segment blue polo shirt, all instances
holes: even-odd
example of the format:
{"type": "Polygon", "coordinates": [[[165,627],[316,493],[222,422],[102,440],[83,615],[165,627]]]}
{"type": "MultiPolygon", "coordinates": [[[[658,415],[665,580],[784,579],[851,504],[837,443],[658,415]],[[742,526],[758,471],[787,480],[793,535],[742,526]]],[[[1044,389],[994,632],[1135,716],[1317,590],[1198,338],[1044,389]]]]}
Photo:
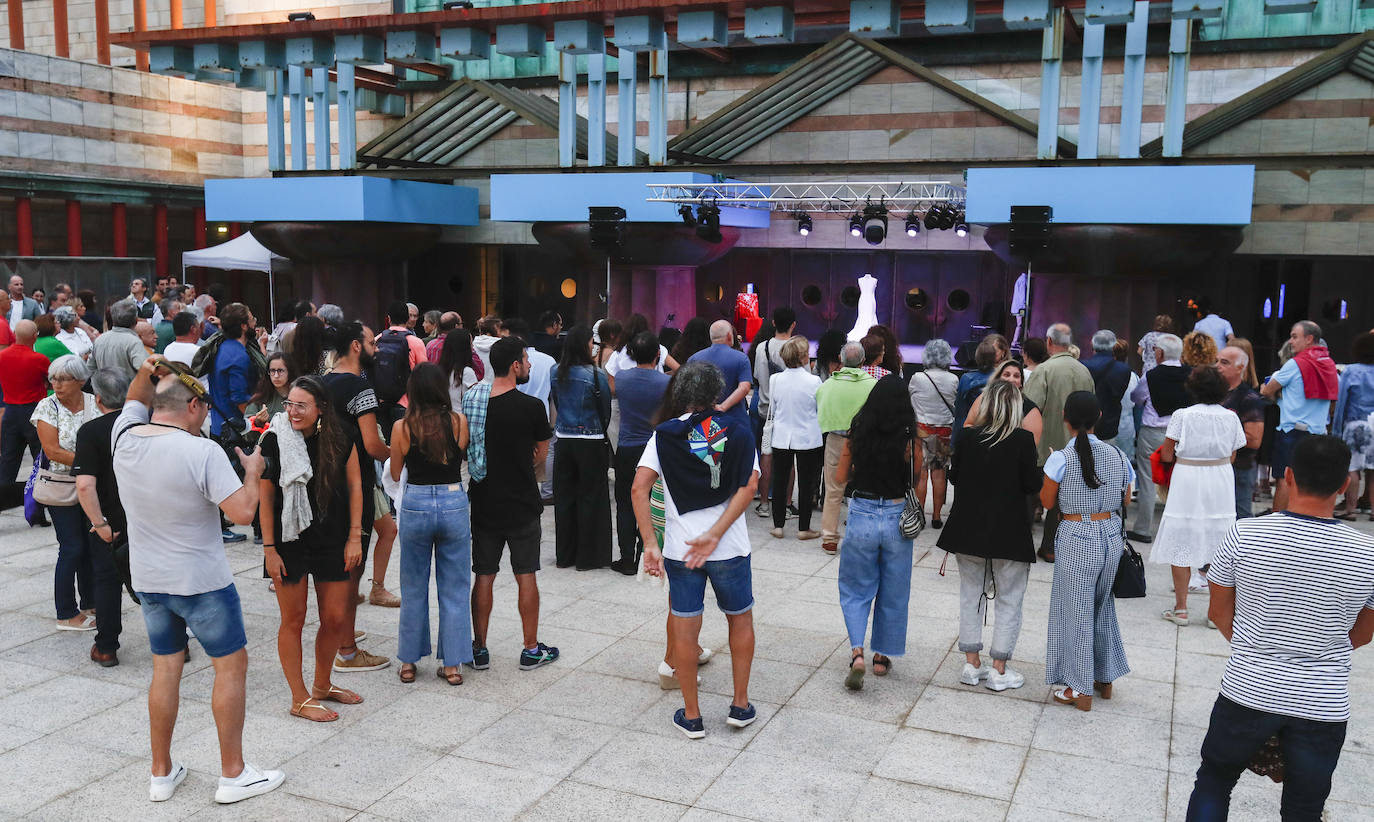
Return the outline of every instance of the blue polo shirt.
{"type": "Polygon", "coordinates": [[[247,402],[251,397],[251,389],[253,378],[253,367],[245,347],[240,341],[227,339],[219,345],[212,371],[208,376],[209,392],[211,403],[211,434],[219,436],[226,413],[236,418],[243,418],[238,409],[239,405],[247,402]]]}
{"type": "MultiPolygon", "coordinates": [[[[708,362],[719,368],[724,375],[724,386],[717,402],[721,402],[737,389],[741,382],[752,383],[753,377],[753,370],[748,358],[745,354],[726,344],[714,343],[689,357],[689,362],[708,362]]],[[[748,403],[743,400],[724,413],[725,416],[739,422],[748,423],[748,403]]]]}
{"type": "Polygon", "coordinates": [[[1299,424],[1304,425],[1307,432],[1314,434],[1326,434],[1328,415],[1331,403],[1327,400],[1306,398],[1302,375],[1295,359],[1290,359],[1271,377],[1283,387],[1278,399],[1280,414],[1279,431],[1283,432],[1295,430],[1299,424]]]}

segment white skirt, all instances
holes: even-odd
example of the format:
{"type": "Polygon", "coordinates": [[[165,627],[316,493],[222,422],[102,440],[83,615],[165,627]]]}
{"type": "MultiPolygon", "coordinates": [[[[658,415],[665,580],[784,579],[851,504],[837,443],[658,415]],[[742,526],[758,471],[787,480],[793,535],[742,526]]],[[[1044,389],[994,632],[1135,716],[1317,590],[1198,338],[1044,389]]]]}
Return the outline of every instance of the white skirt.
{"type": "Polygon", "coordinates": [[[1201,466],[1179,464],[1173,471],[1168,498],[1160,525],[1150,550],[1150,561],[1154,563],[1196,568],[1210,563],[1217,547],[1235,524],[1234,474],[1230,464],[1201,466]]]}

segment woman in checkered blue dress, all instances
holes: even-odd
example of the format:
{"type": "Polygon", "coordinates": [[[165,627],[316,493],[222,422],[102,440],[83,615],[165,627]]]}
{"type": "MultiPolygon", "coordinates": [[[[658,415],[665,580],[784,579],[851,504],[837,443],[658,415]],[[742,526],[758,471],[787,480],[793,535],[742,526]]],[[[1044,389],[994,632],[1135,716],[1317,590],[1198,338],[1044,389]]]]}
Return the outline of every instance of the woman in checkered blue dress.
{"type": "Polygon", "coordinates": [[[1135,474],[1120,450],[1091,434],[1101,412],[1094,393],[1081,391],[1070,394],[1064,406],[1064,422],[1071,435],[1070,447],[1051,454],[1044,467],[1046,478],[1040,498],[1047,511],[1057,503],[1065,516],[1055,538],[1055,564],[1049,614],[1046,672],[1047,684],[1056,685],[1054,701],[1088,711],[1095,691],[1110,700],[1113,681],[1129,672],[1115,612],[1112,586],[1123,548],[1121,512],[1135,474]]]}

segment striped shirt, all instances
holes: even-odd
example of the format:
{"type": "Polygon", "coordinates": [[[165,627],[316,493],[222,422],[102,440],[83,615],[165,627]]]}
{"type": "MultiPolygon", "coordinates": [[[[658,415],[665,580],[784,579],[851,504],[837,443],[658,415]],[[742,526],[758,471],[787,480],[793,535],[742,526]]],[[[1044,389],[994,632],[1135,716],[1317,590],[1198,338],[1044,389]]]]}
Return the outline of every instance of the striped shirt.
{"type": "Polygon", "coordinates": [[[1326,722],[1346,722],[1350,713],[1348,688],[1352,649],[1348,634],[1362,608],[1374,608],[1374,539],[1334,520],[1284,512],[1238,521],[1219,546],[1208,574],[1209,583],[1235,588],[1236,601],[1231,654],[1222,678],[1221,693],[1229,699],[1256,710],[1326,722]]]}

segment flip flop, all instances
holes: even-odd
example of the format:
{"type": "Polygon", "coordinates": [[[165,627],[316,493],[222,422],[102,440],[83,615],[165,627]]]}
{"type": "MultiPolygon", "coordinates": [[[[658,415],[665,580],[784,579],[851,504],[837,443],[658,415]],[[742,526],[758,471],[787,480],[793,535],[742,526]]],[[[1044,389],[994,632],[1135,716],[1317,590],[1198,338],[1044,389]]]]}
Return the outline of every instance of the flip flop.
{"type": "Polygon", "coordinates": [[[318,701],[309,698],[292,707],[290,711],[291,715],[307,719],[316,722],[332,722],[339,719],[339,714],[327,708],[318,701]],[[326,717],[322,718],[307,715],[303,712],[309,708],[315,708],[326,711],[326,717]]]}
{"type": "Polygon", "coordinates": [[[345,689],[341,689],[331,685],[327,693],[323,696],[318,696],[312,697],[317,700],[332,701],[340,704],[351,705],[361,704],[364,700],[363,697],[354,692],[345,689]]]}

